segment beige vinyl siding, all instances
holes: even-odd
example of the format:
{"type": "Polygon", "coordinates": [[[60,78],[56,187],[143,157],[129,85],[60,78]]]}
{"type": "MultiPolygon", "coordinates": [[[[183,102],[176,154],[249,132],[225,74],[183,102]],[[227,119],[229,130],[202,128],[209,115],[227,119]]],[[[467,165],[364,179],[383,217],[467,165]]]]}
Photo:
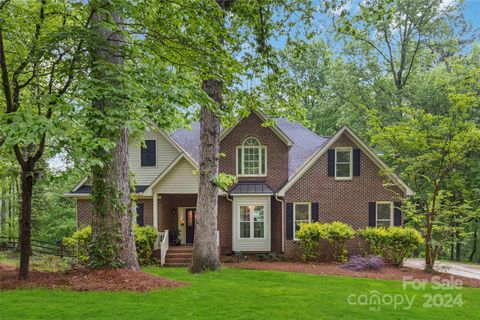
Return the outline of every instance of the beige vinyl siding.
{"type": "Polygon", "coordinates": [[[175,165],[158,183],[154,188],[153,193],[169,193],[190,194],[198,192],[198,175],[194,174],[195,169],[185,158],[181,158],[175,165]]]}
{"type": "Polygon", "coordinates": [[[232,236],[233,251],[254,252],[267,252],[271,251],[271,209],[270,204],[271,200],[270,197],[258,196],[235,196],[232,203],[233,207],[232,227],[233,231],[232,236]],[[239,210],[241,206],[249,206],[251,205],[263,205],[265,208],[264,224],[265,222],[264,234],[264,238],[240,238],[240,225],[239,227],[240,214],[239,210]]]}
{"type": "Polygon", "coordinates": [[[156,140],[156,166],[150,167],[141,167],[141,145],[138,143],[129,143],[129,162],[130,168],[135,175],[136,183],[138,185],[148,185],[157,178],[170,163],[178,156],[179,152],[161,133],[154,131],[146,131],[142,139],[143,140],[156,140]]]}

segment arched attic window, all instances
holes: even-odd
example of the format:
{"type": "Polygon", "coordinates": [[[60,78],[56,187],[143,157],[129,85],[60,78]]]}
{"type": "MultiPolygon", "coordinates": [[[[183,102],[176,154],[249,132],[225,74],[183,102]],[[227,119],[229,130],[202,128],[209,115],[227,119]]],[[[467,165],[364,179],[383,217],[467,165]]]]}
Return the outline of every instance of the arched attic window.
{"type": "Polygon", "coordinates": [[[237,176],[266,176],[266,160],[267,155],[266,150],[266,146],[262,146],[257,138],[253,137],[248,137],[243,141],[242,145],[237,147],[237,176]]]}

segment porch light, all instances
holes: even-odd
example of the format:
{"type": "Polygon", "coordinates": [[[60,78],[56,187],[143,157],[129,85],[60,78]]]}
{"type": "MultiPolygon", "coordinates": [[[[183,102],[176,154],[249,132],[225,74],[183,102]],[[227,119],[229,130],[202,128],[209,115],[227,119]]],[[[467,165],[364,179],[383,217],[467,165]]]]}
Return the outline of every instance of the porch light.
{"type": "Polygon", "coordinates": [[[171,211],[172,215],[175,215],[176,213],[176,209],[174,208],[173,207],[171,211]]]}

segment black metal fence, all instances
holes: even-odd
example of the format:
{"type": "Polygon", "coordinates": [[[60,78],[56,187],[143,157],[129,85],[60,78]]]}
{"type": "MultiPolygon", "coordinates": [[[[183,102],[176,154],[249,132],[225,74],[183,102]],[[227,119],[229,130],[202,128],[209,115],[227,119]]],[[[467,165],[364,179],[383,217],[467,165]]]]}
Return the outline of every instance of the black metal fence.
{"type": "MultiPolygon", "coordinates": [[[[48,242],[32,239],[31,242],[32,254],[44,254],[57,256],[62,257],[74,257],[75,253],[70,250],[66,247],[59,241],[58,243],[54,243],[48,242]]],[[[18,245],[18,238],[14,237],[6,237],[0,236],[0,251],[6,251],[15,250],[18,245]]]]}

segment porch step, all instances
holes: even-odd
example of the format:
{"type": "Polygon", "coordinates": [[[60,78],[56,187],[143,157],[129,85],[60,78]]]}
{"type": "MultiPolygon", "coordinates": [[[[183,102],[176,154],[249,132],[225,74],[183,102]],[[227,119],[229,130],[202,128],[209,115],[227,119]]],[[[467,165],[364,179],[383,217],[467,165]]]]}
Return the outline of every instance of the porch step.
{"type": "Polygon", "coordinates": [[[166,259],[173,258],[180,258],[191,259],[192,257],[192,253],[182,252],[173,252],[167,251],[166,258],[166,259]]]}
{"type": "Polygon", "coordinates": [[[192,253],[193,251],[193,246],[170,246],[167,252],[179,252],[192,253]]]}
{"type": "Polygon", "coordinates": [[[165,262],[164,266],[178,267],[181,266],[188,266],[191,262],[193,251],[193,246],[170,246],[168,250],[165,258],[165,262]]]}

